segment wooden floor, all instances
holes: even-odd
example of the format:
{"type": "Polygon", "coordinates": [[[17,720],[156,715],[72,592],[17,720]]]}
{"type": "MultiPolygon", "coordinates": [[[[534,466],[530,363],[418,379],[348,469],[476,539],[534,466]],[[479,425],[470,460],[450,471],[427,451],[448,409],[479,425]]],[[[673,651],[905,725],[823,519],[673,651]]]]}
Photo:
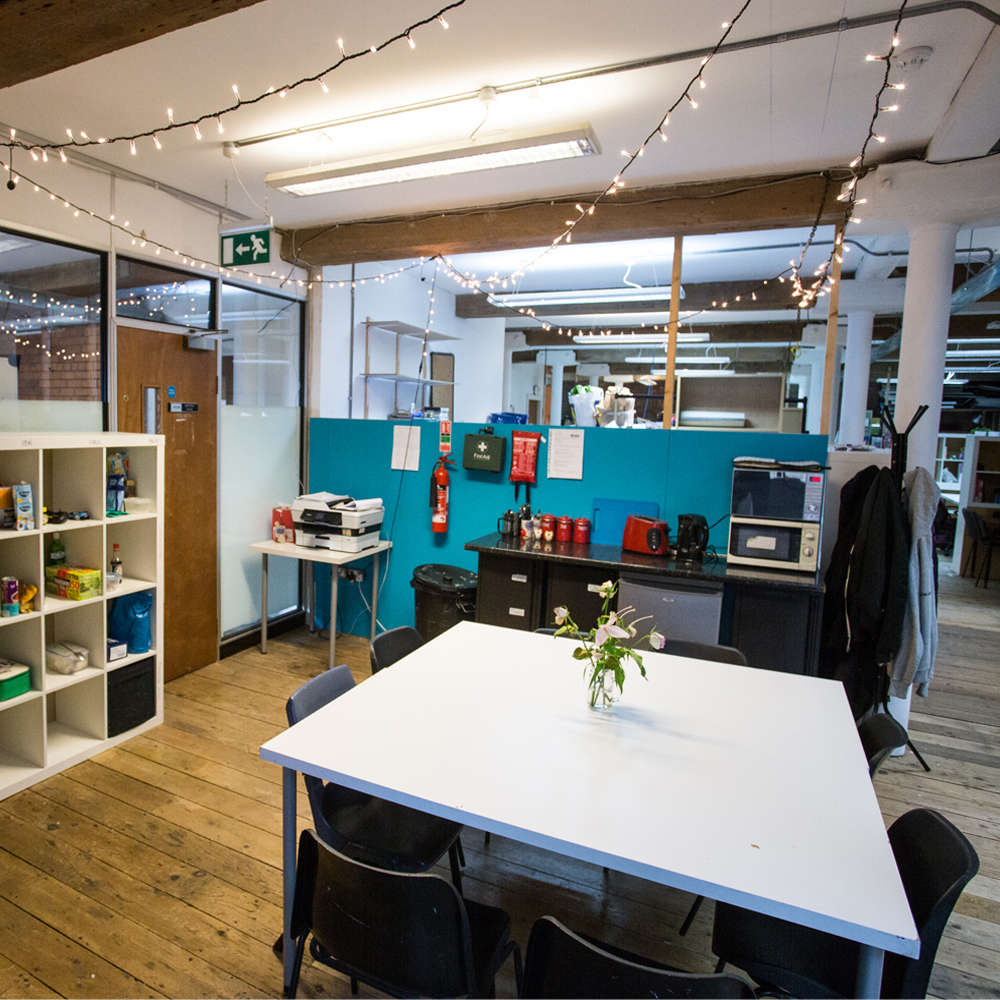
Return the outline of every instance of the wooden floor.
{"type": "MultiPolygon", "coordinates": [[[[284,700],[293,689],[326,666],[327,644],[304,632],[270,643],[267,657],[250,650],[166,685],[165,725],[0,803],[0,997],[238,997],[282,995],[281,967],[270,948],[281,928],[280,771],[258,759],[258,746],[284,727],[284,700]]],[[[981,858],[981,872],[960,900],[938,953],[930,994],[940,997],[1000,997],[1000,587],[974,593],[970,582],[942,580],[941,644],[930,698],[914,701],[910,732],[934,770],[925,775],[911,754],[889,761],[875,785],[887,822],[917,804],[940,808],[971,838],[981,858]]],[[[711,904],[705,905],[686,939],[676,933],[693,897],[497,837],[487,849],[477,831],[465,831],[465,895],[507,908],[522,947],[535,917],[552,912],[577,929],[692,971],[711,971],[711,904]]],[[[349,996],[348,981],[321,967],[306,967],[300,996],[349,996]]],[[[337,646],[360,682],[368,673],[366,642],[346,636],[337,646]]],[[[510,962],[497,980],[498,996],[515,995],[510,962]]],[[[304,794],[300,793],[300,823],[309,824],[304,794]]]]}

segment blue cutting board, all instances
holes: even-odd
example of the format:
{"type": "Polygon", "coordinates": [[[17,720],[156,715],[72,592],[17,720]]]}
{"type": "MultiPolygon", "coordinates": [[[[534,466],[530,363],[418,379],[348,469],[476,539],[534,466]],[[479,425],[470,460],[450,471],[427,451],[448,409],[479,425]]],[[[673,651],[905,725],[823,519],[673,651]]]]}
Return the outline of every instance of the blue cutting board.
{"type": "Polygon", "coordinates": [[[633,514],[656,518],[659,516],[657,502],[606,498],[594,498],[593,505],[591,541],[596,543],[621,545],[628,515],[633,514]]]}

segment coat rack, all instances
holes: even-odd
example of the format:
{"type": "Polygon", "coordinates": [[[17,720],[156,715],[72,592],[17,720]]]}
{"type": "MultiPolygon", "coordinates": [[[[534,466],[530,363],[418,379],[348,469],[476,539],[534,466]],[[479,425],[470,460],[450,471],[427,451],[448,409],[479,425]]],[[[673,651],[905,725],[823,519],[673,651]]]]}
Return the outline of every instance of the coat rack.
{"type": "MultiPolygon", "coordinates": [[[[905,431],[898,433],[891,415],[884,406],[880,406],[879,415],[883,425],[889,429],[891,436],[891,473],[901,493],[903,477],[906,467],[909,434],[929,408],[928,404],[922,404],[915,412],[905,431]]],[[[876,685],[875,712],[881,706],[885,713],[891,715],[889,711],[889,679],[886,671],[882,671],[879,683],[876,685]]],[[[931,769],[912,742],[907,732],[906,743],[925,771],[930,773],[931,769]]]]}

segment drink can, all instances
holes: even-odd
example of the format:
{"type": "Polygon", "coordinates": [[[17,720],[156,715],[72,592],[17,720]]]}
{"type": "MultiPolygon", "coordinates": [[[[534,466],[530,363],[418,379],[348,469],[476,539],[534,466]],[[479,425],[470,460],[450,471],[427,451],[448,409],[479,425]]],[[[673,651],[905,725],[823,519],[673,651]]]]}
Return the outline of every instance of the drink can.
{"type": "Polygon", "coordinates": [[[19,580],[14,577],[5,576],[0,579],[0,617],[11,617],[19,614],[20,609],[18,598],[19,580]]]}

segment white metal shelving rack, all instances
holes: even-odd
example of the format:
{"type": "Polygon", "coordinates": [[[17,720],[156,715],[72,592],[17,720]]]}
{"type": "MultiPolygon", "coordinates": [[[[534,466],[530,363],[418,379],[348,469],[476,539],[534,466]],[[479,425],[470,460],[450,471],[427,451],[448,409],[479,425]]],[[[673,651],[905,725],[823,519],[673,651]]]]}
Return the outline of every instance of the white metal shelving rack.
{"type": "Polygon", "coordinates": [[[0,799],[163,722],[162,614],[163,540],[163,437],[135,434],[24,433],[0,435],[0,481],[5,485],[23,482],[31,484],[36,528],[30,531],[0,530],[0,574],[27,581],[38,588],[33,612],[0,619],[0,656],[30,666],[31,691],[0,703],[0,799]],[[107,569],[114,543],[120,544],[127,576],[115,591],[82,601],[66,600],[45,593],[44,554],[57,530],[66,550],[67,564],[107,569]],[[155,659],[156,712],[151,719],[120,735],[108,739],[108,678],[115,670],[151,656],[155,659]],[[125,593],[153,590],[154,600],[151,616],[152,643],[150,651],[106,663],[108,601],[125,593]],[[138,495],[152,500],[148,513],[105,517],[107,454],[126,451],[138,495]],[[89,648],[90,665],[70,676],[45,670],[45,644],[54,641],[74,641],[89,648]],[[90,520],[43,525],[42,505],[50,510],[89,511],[90,520]]]}
{"type": "Polygon", "coordinates": [[[398,412],[398,387],[401,382],[422,387],[452,385],[452,381],[437,380],[408,376],[400,372],[400,355],[399,344],[400,338],[404,337],[429,342],[458,340],[454,336],[422,329],[403,322],[394,320],[382,321],[366,319],[365,326],[365,370],[363,374],[364,386],[364,416],[367,420],[369,414],[368,391],[369,380],[389,381],[394,383],[394,409],[398,412]],[[383,331],[395,336],[395,371],[391,373],[370,372],[370,335],[373,330],[383,331]]]}

